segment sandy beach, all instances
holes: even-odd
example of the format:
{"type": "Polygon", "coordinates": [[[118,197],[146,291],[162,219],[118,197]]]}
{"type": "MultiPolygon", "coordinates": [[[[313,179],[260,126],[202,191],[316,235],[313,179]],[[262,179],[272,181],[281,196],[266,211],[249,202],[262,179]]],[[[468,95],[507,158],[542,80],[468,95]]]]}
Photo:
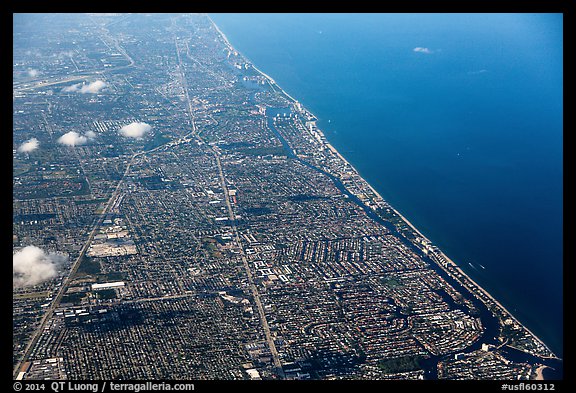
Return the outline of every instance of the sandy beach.
{"type": "Polygon", "coordinates": [[[536,380],[544,380],[543,374],[543,370],[550,367],[548,367],[544,365],[540,365],[536,370],[536,380]]]}

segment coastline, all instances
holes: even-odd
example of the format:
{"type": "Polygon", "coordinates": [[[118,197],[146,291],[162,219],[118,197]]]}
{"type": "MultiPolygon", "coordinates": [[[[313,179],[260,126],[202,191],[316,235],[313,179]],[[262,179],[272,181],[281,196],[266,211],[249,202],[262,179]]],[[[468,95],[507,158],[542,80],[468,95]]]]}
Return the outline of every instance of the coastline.
{"type": "Polygon", "coordinates": [[[241,54],[245,59],[249,60],[251,67],[267,79],[270,84],[276,87],[286,96],[293,102],[299,102],[291,96],[277,84],[277,82],[271,77],[258,68],[250,59],[235,48],[231,45],[228,39],[225,34],[221,31],[217,25],[207,13],[206,16],[211,22],[213,26],[223,39],[229,50],[234,51],[241,54]]]}
{"type": "Polygon", "coordinates": [[[542,366],[537,367],[535,371],[535,380],[544,380],[543,371],[549,367],[544,365],[540,365],[542,366]]]}
{"type": "MultiPolygon", "coordinates": [[[[468,287],[468,283],[475,286],[474,290],[479,291],[498,307],[506,317],[510,318],[517,324],[521,326],[532,338],[543,346],[553,356],[539,356],[543,358],[554,359],[561,359],[536,335],[522,323],[505,307],[487,291],[462,270],[463,269],[442,251],[438,249],[437,253],[449,263],[446,265],[452,265],[456,271],[465,279],[461,280],[454,277],[454,273],[437,261],[433,259],[437,266],[462,285],[473,295],[475,295],[474,291],[468,287]]],[[[340,159],[349,166],[370,189],[376,196],[378,200],[385,202],[388,208],[393,211],[396,215],[416,233],[425,240],[432,244],[433,242],[423,234],[403,215],[386,201],[380,194],[366,179],[362,177],[354,166],[344,157],[340,153],[327,139],[322,131],[317,128],[316,131],[326,140],[325,145],[340,159]]],[[[257,67],[249,58],[242,54],[244,58],[250,62],[251,67],[267,79],[271,86],[273,85],[287,97],[292,104],[299,102],[278,85],[276,81],[257,67]]],[[[223,39],[229,50],[241,53],[231,45],[226,35],[222,32],[214,21],[207,15],[213,26],[223,39]]],[[[303,106],[303,110],[316,118],[319,118],[303,106]]],[[[540,370],[540,375],[542,378],[542,370],[548,366],[540,366],[537,371],[540,370]]],[[[478,299],[487,306],[489,305],[482,298],[478,299]]],[[[522,351],[522,349],[515,348],[522,351]]],[[[523,351],[529,353],[531,352],[523,351]]]]}
{"type": "MultiPolygon", "coordinates": [[[[487,291],[463,271],[461,267],[456,263],[441,250],[439,250],[439,255],[454,266],[456,270],[479,290],[503,311],[506,316],[510,318],[525,329],[531,336],[545,347],[549,352],[553,354],[552,359],[561,359],[554,354],[554,353],[542,340],[523,324],[504,306],[487,291]]],[[[430,239],[423,234],[403,215],[391,205],[386,202],[389,208],[396,214],[413,230],[420,236],[428,242],[433,243],[430,239]]],[[[335,154],[350,166],[355,172],[359,174],[357,170],[337,151],[338,150],[328,143],[327,145],[332,147],[335,154]]],[[[359,175],[366,183],[376,196],[383,201],[386,201],[368,181],[359,175]]],[[[453,276],[451,272],[439,263],[436,264],[450,276],[453,276]]],[[[325,137],[325,135],[318,129],[317,131],[325,137]]]]}
{"type": "MultiPolygon", "coordinates": [[[[544,346],[553,356],[548,358],[556,359],[560,359],[542,340],[523,324],[504,306],[487,291],[462,270],[463,269],[442,251],[438,248],[440,256],[454,266],[457,271],[471,283],[481,292],[502,310],[505,315],[510,318],[528,332],[533,338],[544,346]]],[[[420,236],[428,242],[433,243],[430,239],[423,234],[403,215],[395,208],[386,201],[374,188],[368,181],[361,176],[354,166],[349,163],[330,143],[326,145],[331,146],[336,155],[351,167],[365,182],[378,198],[387,203],[389,209],[390,209],[396,214],[413,230],[420,236]]],[[[441,264],[437,262],[437,265],[449,275],[453,278],[453,274],[441,264]]],[[[321,130],[316,130],[325,137],[321,130]]],[[[466,288],[472,293],[473,293],[470,289],[466,288]]]]}

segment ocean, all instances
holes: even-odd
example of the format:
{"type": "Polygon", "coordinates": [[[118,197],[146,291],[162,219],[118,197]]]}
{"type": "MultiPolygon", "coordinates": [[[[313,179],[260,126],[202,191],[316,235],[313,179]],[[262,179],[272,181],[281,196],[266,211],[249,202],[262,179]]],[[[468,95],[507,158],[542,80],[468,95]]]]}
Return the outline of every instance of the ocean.
{"type": "Polygon", "coordinates": [[[209,14],[234,47],[319,118],[318,124],[329,140],[379,193],[550,347],[560,357],[563,353],[563,250],[563,181],[563,114],[562,15],[556,14],[209,14]]]}

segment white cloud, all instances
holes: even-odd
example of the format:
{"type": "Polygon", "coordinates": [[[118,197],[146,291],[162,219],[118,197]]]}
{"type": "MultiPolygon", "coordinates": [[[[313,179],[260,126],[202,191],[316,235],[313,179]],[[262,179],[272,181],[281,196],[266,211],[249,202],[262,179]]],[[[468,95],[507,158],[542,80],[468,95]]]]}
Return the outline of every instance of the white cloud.
{"type": "Polygon", "coordinates": [[[140,139],[143,135],[151,130],[151,126],[146,123],[134,122],[130,124],[122,127],[119,131],[123,136],[140,139]]]}
{"type": "Polygon", "coordinates": [[[82,136],[75,131],[71,131],[61,136],[57,141],[59,143],[64,145],[71,146],[81,145],[87,143],[88,139],[86,136],[82,136]]]}
{"type": "Polygon", "coordinates": [[[27,246],[13,254],[13,286],[17,287],[32,286],[56,277],[59,265],[68,260],[65,256],[54,253],[47,253],[43,250],[35,246],[27,246]]]}
{"type": "Polygon", "coordinates": [[[430,48],[422,47],[416,47],[413,50],[413,51],[418,53],[431,54],[435,52],[429,49],[430,48]]]}
{"type": "Polygon", "coordinates": [[[17,151],[23,153],[28,153],[33,151],[37,149],[39,145],[39,141],[35,138],[32,138],[27,141],[23,143],[18,147],[17,151]]]}
{"type": "Polygon", "coordinates": [[[70,86],[68,86],[62,89],[62,92],[74,92],[78,91],[81,85],[81,83],[77,83],[70,86]]]}
{"type": "Polygon", "coordinates": [[[107,86],[106,82],[98,80],[88,84],[79,83],[68,86],[62,89],[63,92],[78,92],[83,94],[90,93],[94,94],[99,92],[103,88],[107,86]]]}
{"type": "Polygon", "coordinates": [[[95,139],[97,135],[94,131],[87,131],[85,134],[86,137],[91,140],[95,139]]]}
{"type": "Polygon", "coordinates": [[[28,75],[31,77],[36,77],[41,73],[38,70],[34,69],[29,69],[28,71],[28,75]]]}
{"type": "Polygon", "coordinates": [[[107,85],[104,81],[98,80],[96,81],[91,83],[87,85],[83,85],[80,89],[79,93],[93,93],[91,94],[97,93],[103,88],[107,85]]]}

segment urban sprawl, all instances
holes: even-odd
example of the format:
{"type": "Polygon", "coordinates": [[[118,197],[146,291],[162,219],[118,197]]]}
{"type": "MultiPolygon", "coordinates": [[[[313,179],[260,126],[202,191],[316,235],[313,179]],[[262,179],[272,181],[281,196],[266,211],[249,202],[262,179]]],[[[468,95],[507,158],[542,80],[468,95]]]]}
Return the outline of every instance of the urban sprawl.
{"type": "Polygon", "coordinates": [[[206,15],[46,14],[14,17],[13,152],[13,377],[21,379],[534,379],[554,354],[380,196],[336,150],[316,125],[317,118],[239,53],[206,15]]]}

